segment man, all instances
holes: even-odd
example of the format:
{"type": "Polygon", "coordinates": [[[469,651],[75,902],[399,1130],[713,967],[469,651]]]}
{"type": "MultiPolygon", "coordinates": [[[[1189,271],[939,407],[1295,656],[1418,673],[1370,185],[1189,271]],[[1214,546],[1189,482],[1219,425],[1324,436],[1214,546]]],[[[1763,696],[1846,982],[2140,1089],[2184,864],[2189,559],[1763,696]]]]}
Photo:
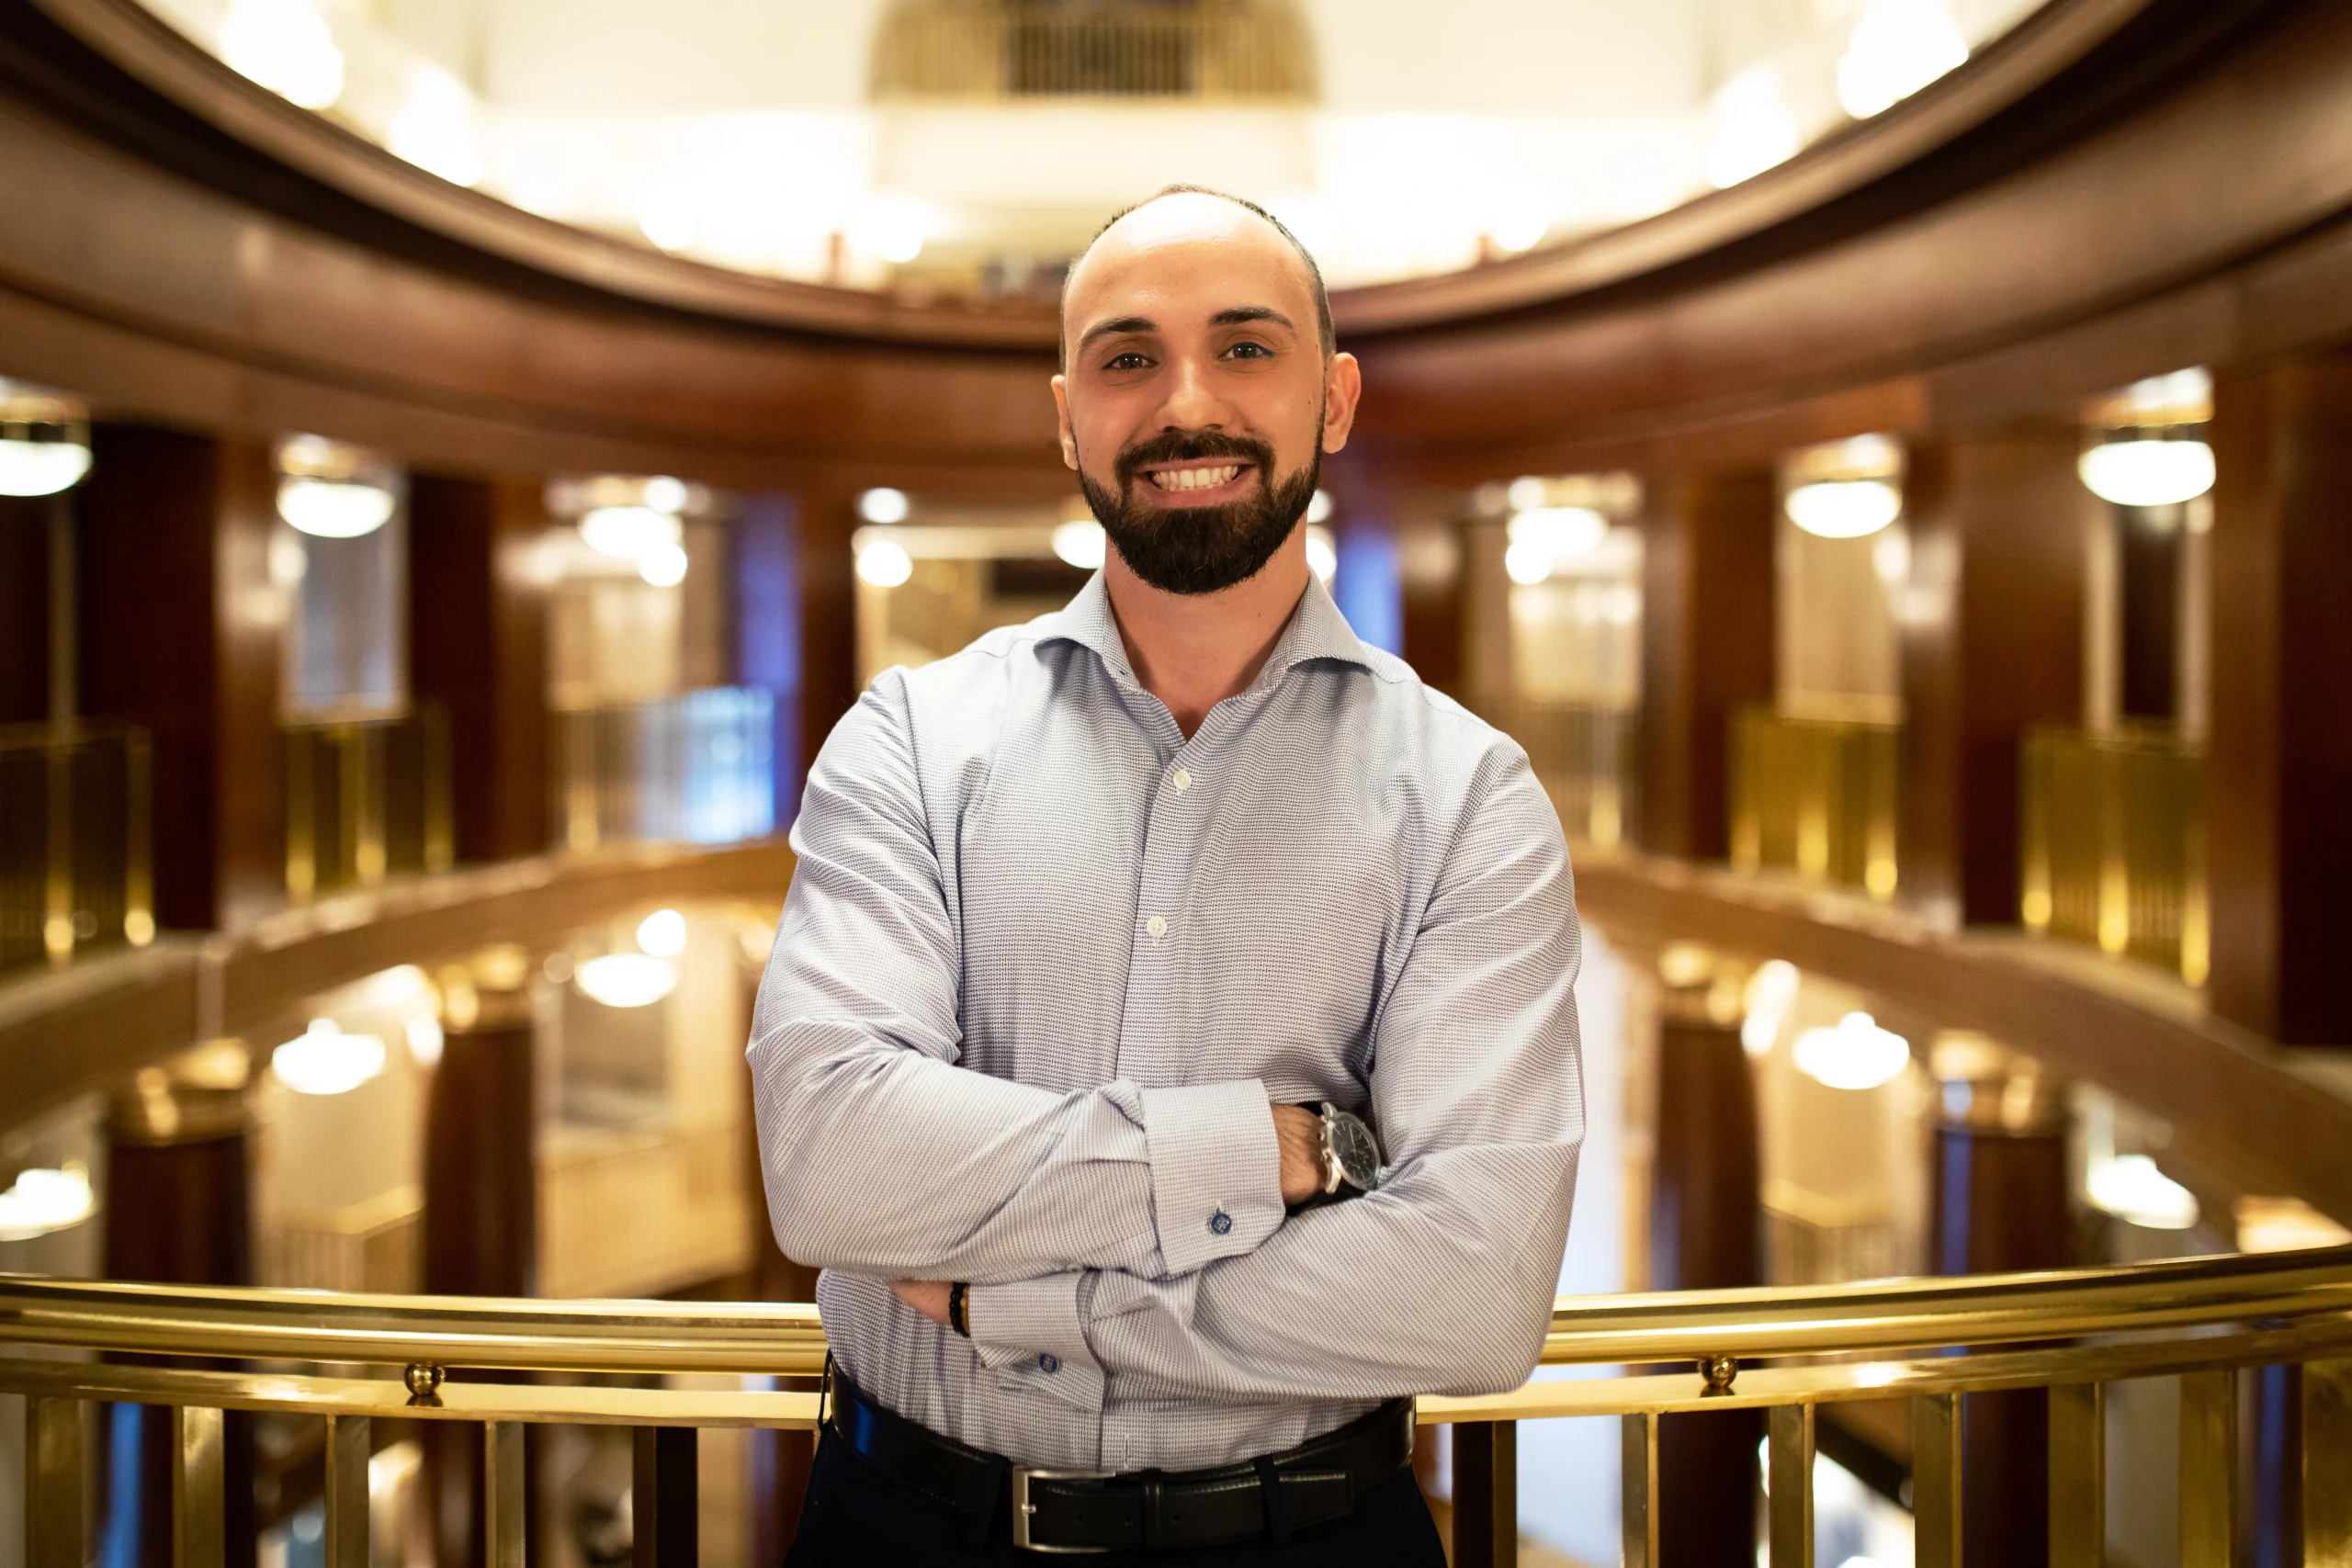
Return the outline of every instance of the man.
{"type": "Polygon", "coordinates": [[[1059,439],[1112,545],[1104,568],[1067,608],[921,670],[887,671],[836,728],[811,770],[794,840],[800,857],[755,1017],[751,1053],[771,1219],[786,1253],[825,1269],[818,1294],[838,1368],[792,1564],[1026,1562],[1030,1549],[1114,1549],[1150,1562],[1438,1565],[1441,1547],[1410,1472],[1411,1395],[1516,1387],[1538,1357],[1566,1235],[1583,1121],[1573,984],[1580,951],[1561,828],[1521,750],[1354,637],[1306,566],[1300,516],[1357,409],[1359,366],[1334,349],[1320,275],[1287,231],[1245,202],[1181,186],[1116,219],[1072,269],[1064,301],[1059,439]]]}

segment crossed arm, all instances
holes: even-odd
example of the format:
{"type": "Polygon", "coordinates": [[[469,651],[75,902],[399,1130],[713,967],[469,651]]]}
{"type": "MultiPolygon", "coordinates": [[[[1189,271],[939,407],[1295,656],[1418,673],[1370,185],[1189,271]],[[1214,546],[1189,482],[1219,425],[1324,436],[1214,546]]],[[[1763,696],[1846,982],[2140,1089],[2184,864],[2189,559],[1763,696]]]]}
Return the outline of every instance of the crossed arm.
{"type": "Polygon", "coordinates": [[[1170,1394],[1367,1396],[1510,1386],[1524,1377],[1540,1344],[1566,1224],[1582,1123],[1573,995],[1578,944],[1557,819],[1520,758],[1498,760],[1464,822],[1374,1034],[1372,1107],[1393,1171],[1381,1191],[1343,1204],[1288,1213],[1318,1175],[1311,1113],[1271,1103],[1257,1080],[1148,1089],[1125,1081],[1063,1095],[958,1067],[956,941],[906,743],[903,709],[870,692],[813,767],[795,841],[801,856],[756,1018],[752,1052],[771,1216],[783,1248],[803,1262],[905,1284],[900,1299],[943,1320],[947,1280],[970,1282],[971,1329],[984,1354],[1054,1352],[1066,1366],[1133,1375],[1170,1394]],[[1209,1193],[1224,1225],[1203,1224],[1209,1193]]]}

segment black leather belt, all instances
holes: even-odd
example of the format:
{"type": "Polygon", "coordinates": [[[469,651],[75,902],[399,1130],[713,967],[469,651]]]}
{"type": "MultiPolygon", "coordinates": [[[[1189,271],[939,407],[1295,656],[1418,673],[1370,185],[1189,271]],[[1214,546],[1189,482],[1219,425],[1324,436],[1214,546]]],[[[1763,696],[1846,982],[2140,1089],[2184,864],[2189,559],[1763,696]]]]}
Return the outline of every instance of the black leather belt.
{"type": "Polygon", "coordinates": [[[839,1438],[886,1476],[964,1513],[976,1548],[985,1540],[997,1508],[1008,1508],[1014,1545],[1039,1552],[1088,1553],[1120,1550],[1214,1547],[1262,1539],[1287,1545],[1293,1532],[1344,1517],[1372,1490],[1411,1465],[1415,1418],[1410,1400],[1394,1400],[1349,1425],[1276,1454],[1221,1468],[1192,1472],[1092,1472],[1024,1466],[940,1436],[872,1401],[836,1370],[831,1373],[827,1424],[839,1438]]]}

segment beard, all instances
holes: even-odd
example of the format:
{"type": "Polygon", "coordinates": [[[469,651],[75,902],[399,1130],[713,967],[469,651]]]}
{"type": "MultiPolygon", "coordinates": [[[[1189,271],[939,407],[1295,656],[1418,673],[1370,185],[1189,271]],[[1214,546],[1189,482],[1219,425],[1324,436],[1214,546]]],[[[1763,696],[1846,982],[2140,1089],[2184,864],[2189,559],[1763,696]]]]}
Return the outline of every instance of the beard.
{"type": "Polygon", "coordinates": [[[1298,472],[1275,481],[1272,448],[1263,441],[1211,431],[1169,431],[1123,447],[1113,465],[1119,490],[1115,495],[1080,470],[1080,482],[1091,510],[1126,565],[1146,583],[1163,592],[1193,596],[1223,591],[1255,576],[1288,537],[1311,502],[1319,478],[1321,432],[1319,420],[1312,457],[1298,472]],[[1217,505],[1167,509],[1142,501],[1135,493],[1142,464],[1233,458],[1253,464],[1259,482],[1256,494],[1217,505]]]}

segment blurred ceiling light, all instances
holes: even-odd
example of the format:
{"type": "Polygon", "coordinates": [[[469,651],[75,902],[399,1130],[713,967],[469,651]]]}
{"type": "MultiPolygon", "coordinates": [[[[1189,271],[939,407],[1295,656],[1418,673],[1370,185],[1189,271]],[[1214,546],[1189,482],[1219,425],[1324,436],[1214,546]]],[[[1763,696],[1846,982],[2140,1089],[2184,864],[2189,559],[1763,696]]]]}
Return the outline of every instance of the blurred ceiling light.
{"type": "Polygon", "coordinates": [[[1318,488],[1311,495],[1305,513],[1305,521],[1311,525],[1320,525],[1328,522],[1334,510],[1334,502],[1328,491],[1318,488]]]}
{"type": "Polygon", "coordinates": [[[472,123],[473,107],[470,95],[456,78],[435,65],[420,63],[410,71],[408,94],[389,126],[385,146],[397,156],[455,185],[470,187],[479,184],[484,174],[484,162],[472,123]]]}
{"type": "Polygon", "coordinates": [[[938,218],[929,203],[903,196],[877,195],[863,203],[848,231],[849,243],[861,253],[892,265],[904,265],[915,261],[936,229],[938,218]]]}
{"type": "Polygon", "coordinates": [[[1542,242],[1551,229],[1551,219],[1544,209],[1542,193],[1531,190],[1512,193],[1502,210],[1487,227],[1487,236],[1498,249],[1507,254],[1519,254],[1532,249],[1542,242]]]}
{"type": "Polygon", "coordinates": [[[1507,504],[1514,512],[1537,509],[1550,504],[1551,490],[1548,481],[1541,476],[1521,476],[1510,482],[1506,491],[1507,504]]]}
{"type": "Polygon", "coordinates": [[[1520,512],[1511,518],[1507,530],[1512,544],[1529,543],[1539,547],[1555,563],[1588,554],[1599,546],[1608,532],[1608,521],[1598,510],[1584,506],[1545,506],[1520,512]]]}
{"type": "Polygon", "coordinates": [[[1877,532],[1894,522],[1901,511],[1900,491],[1883,479],[1815,482],[1792,491],[1787,499],[1787,513],[1799,528],[1817,536],[1835,539],[1860,538],[1877,532]]]}
{"type": "Polygon", "coordinates": [[[1056,556],[1073,568],[1089,571],[1100,569],[1104,563],[1107,547],[1106,534],[1099,523],[1087,520],[1071,520],[1057,525],[1051,534],[1051,547],[1056,556]]]}
{"type": "Polygon", "coordinates": [[[1745,999],[1748,1010],[1741,1031],[1742,1045],[1751,1056],[1768,1054],[1777,1042],[1781,1028],[1797,996],[1802,979],[1798,969],[1786,960],[1775,959],[1762,964],[1749,980],[1745,999]]]}
{"type": "Polygon", "coordinates": [[[669,995],[677,983],[675,965],[666,959],[641,953],[607,954],[588,960],[578,966],[575,978],[581,992],[603,1005],[621,1010],[652,1005],[669,995]]]}
{"type": "Polygon", "coordinates": [[[378,1036],[345,1034],[332,1019],[313,1019],[303,1035],[277,1047],[271,1056],[271,1070],[288,1089],[306,1095],[331,1096],[349,1092],[380,1075],[388,1059],[384,1042],[378,1036]]]}
{"type": "Polygon", "coordinates": [[[674,587],[684,581],[689,568],[689,557],[681,544],[658,544],[638,558],[638,570],[642,581],[654,587],[674,587]]]}
{"type": "Polygon", "coordinates": [[[1504,558],[1505,572],[1512,582],[1524,586],[1532,586],[1547,581],[1552,574],[1553,563],[1548,552],[1531,543],[1514,543],[1507,547],[1504,558]]]}
{"type": "Polygon", "coordinates": [[[1940,0],[1871,0],[1867,12],[1854,28],[1837,66],[1838,95],[1842,107],[1856,118],[1872,118],[1966,62],[1969,48],[1940,0]]]}
{"type": "Polygon", "coordinates": [[[582,517],[579,533],[594,549],[612,557],[640,561],[662,547],[679,547],[684,534],[677,516],[641,504],[594,507],[582,517]]]}
{"type": "Polygon", "coordinates": [[[639,220],[639,229],[647,240],[666,253],[675,254],[692,247],[696,236],[696,227],[688,203],[676,196],[666,193],[648,204],[639,220]]]}
{"type": "Polygon", "coordinates": [[[0,1194],[0,1241],[14,1242],[28,1240],[78,1224],[96,1213],[96,1197],[83,1162],[68,1160],[60,1168],[29,1168],[18,1171],[12,1185],[0,1194]]]}
{"type": "Polygon", "coordinates": [[[2087,1172],[2087,1197],[2092,1205],[2111,1215],[2146,1229],[2176,1231],[2189,1229],[2199,1222],[2199,1207],[2193,1192],[2164,1174],[2148,1156],[2130,1154],[2094,1163],[2087,1172]]]}
{"type": "Polygon", "coordinates": [[[86,407],[80,402],[0,379],[0,495],[38,496],[57,493],[79,482],[88,472],[91,462],[86,407]]]}
{"type": "Polygon", "coordinates": [[[903,491],[891,487],[876,487],[865,491],[858,497],[857,507],[860,515],[868,522],[879,525],[894,525],[904,521],[910,514],[910,500],[903,491]]]}
{"type": "Polygon", "coordinates": [[[1801,130],[1788,106],[1778,69],[1770,63],[1758,63],[1737,73],[1717,90],[1709,107],[1712,123],[1704,158],[1705,177],[1717,188],[1729,188],[1791,159],[1802,146],[1801,130]]]}
{"type": "Polygon", "coordinates": [[[2167,506],[2190,501],[2210,491],[2216,479],[2216,464],[2211,446],[2201,439],[2132,436],[2104,442],[2082,453],[2078,473],[2086,486],[2100,498],[2117,505],[2138,507],[2167,506]]]}
{"type": "Polygon", "coordinates": [[[1911,1060],[1908,1043],[1903,1037],[1880,1027],[1869,1012],[1849,1012],[1836,1026],[1807,1029],[1796,1040],[1793,1055],[1798,1069],[1828,1088],[1849,1090],[1867,1090],[1883,1086],[1899,1076],[1911,1060]]]}
{"type": "Polygon", "coordinates": [[[655,911],[645,918],[637,928],[636,938],[639,946],[646,954],[663,959],[675,958],[684,953],[687,944],[688,932],[684,918],[677,909],[664,908],[655,911]]]}
{"type": "Polygon", "coordinates": [[[446,1045],[446,1036],[439,1021],[430,1015],[421,1015],[409,1019],[404,1025],[404,1033],[411,1056],[417,1065],[431,1067],[439,1061],[446,1045]]]}
{"type": "Polygon", "coordinates": [[[1329,530],[1318,525],[1309,525],[1306,529],[1306,552],[1310,570],[1317,581],[1328,584],[1335,575],[1338,562],[1334,537],[1329,530]]]}
{"type": "Polygon", "coordinates": [[[906,549],[894,539],[871,539],[859,549],[855,563],[856,573],[865,583],[878,588],[896,588],[909,581],[912,573],[912,560],[906,549]]]}
{"type": "Polygon", "coordinates": [[[313,435],[297,435],[281,443],[278,451],[279,482],[277,497],[278,514],[297,531],[317,537],[345,540],[373,534],[389,521],[398,504],[389,468],[368,452],[313,435]]]}
{"type": "Polygon", "coordinates": [[[345,60],[323,17],[301,0],[234,0],[221,26],[219,56],[234,70],[307,110],[324,110],[339,100],[345,85],[345,60]]]}
{"type": "Polygon", "coordinates": [[[644,479],[642,486],[642,502],[650,509],[675,515],[685,510],[691,498],[688,486],[683,481],[672,476],[655,476],[644,479]]]}

